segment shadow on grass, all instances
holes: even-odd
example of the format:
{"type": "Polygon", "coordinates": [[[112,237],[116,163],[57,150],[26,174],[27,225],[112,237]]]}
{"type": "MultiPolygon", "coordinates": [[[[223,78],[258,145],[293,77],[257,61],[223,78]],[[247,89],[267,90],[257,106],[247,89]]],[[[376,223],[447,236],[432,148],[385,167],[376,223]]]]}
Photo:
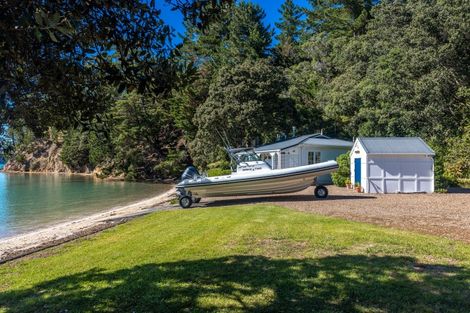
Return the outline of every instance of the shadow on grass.
{"type": "Polygon", "coordinates": [[[470,312],[469,270],[455,266],[418,264],[415,259],[409,257],[341,255],[316,259],[272,259],[260,256],[234,256],[221,258],[146,265],[110,272],[97,268],[74,275],[66,276],[36,285],[29,289],[8,291],[0,294],[0,307],[7,312],[67,312],[102,311],[145,312],[202,312],[236,311],[249,312],[287,312],[338,311],[357,312],[361,311],[414,312],[470,312]]]}
{"type": "Polygon", "coordinates": [[[257,197],[249,196],[245,198],[222,199],[212,198],[208,198],[207,203],[205,203],[205,206],[223,206],[232,205],[251,204],[255,203],[280,202],[295,202],[318,201],[324,201],[347,200],[377,199],[373,196],[357,195],[330,195],[325,199],[316,199],[313,195],[298,195],[294,194],[292,195],[281,195],[265,196],[257,197]]]}

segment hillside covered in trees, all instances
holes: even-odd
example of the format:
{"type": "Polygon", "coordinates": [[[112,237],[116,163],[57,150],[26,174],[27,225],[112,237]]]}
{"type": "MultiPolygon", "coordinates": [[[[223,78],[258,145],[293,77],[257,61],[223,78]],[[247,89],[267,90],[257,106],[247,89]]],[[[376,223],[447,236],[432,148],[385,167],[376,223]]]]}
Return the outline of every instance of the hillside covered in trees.
{"type": "Polygon", "coordinates": [[[233,146],[248,146],[273,141],[280,136],[290,136],[295,125],[298,135],[322,130],[330,136],[349,139],[359,136],[421,136],[435,149],[437,186],[445,186],[459,178],[470,178],[470,31],[470,5],[466,0],[310,0],[310,6],[300,7],[292,0],[286,0],[280,9],[281,18],[275,25],[279,32],[264,23],[265,12],[259,6],[248,1],[166,1],[184,15],[186,32],[181,44],[172,44],[173,32],[152,1],[90,1],[81,3],[27,0],[22,7],[5,2],[0,5],[0,119],[3,126],[2,151],[10,160],[21,163],[37,141],[60,146],[60,158],[71,170],[100,167],[102,176],[119,175],[132,180],[174,177],[190,162],[205,169],[209,164],[225,159],[218,131],[224,131],[233,146]]]}

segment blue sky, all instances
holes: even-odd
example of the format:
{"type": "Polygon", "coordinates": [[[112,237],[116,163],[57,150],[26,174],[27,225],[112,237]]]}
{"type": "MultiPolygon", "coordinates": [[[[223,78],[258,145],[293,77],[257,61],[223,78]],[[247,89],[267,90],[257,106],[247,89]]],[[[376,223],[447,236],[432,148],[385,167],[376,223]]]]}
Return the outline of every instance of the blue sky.
{"type": "MultiPolygon", "coordinates": [[[[271,25],[272,28],[276,28],[275,27],[274,23],[279,20],[280,15],[278,11],[284,0],[252,0],[251,2],[259,4],[264,10],[266,14],[265,23],[267,25],[271,25]]],[[[182,22],[182,17],[180,13],[172,10],[166,2],[162,0],[159,5],[162,12],[161,16],[164,21],[175,29],[175,32],[182,34],[184,33],[184,28],[182,22]]],[[[308,0],[296,0],[295,3],[300,6],[308,7],[308,0]]],[[[179,38],[174,38],[174,43],[180,42],[179,38]]]]}

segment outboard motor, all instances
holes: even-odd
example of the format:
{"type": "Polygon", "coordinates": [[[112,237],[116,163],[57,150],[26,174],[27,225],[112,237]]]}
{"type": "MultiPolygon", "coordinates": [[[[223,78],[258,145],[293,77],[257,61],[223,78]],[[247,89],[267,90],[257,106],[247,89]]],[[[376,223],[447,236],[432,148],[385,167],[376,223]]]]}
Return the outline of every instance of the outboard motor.
{"type": "Polygon", "coordinates": [[[198,203],[202,199],[198,197],[193,197],[193,196],[190,191],[188,191],[184,188],[185,180],[196,179],[201,176],[200,175],[197,169],[193,166],[188,166],[185,170],[181,176],[181,181],[178,185],[176,189],[176,194],[178,195],[180,206],[183,208],[189,208],[192,204],[193,202],[198,203]]]}
{"type": "Polygon", "coordinates": [[[183,173],[181,177],[181,179],[182,181],[188,179],[194,179],[200,176],[200,175],[197,169],[193,166],[188,166],[183,173]]]}

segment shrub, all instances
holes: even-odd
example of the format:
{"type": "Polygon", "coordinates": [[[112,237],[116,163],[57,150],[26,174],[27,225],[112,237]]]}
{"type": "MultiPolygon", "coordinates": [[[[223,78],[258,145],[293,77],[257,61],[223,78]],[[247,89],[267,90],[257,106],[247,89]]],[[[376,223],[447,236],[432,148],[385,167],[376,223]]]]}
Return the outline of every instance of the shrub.
{"type": "Polygon", "coordinates": [[[154,170],[159,178],[175,178],[179,176],[183,172],[185,167],[187,163],[186,161],[188,158],[186,151],[180,151],[170,150],[165,160],[161,162],[154,167],[154,170]]]}
{"type": "Polygon", "coordinates": [[[230,169],[214,168],[212,168],[207,171],[207,175],[210,177],[216,176],[229,175],[232,173],[230,169]]]}
{"type": "Polygon", "coordinates": [[[92,167],[95,167],[110,158],[111,152],[110,144],[103,138],[102,138],[95,133],[93,132],[89,134],[88,139],[89,158],[89,162],[92,167]]]}
{"type": "Polygon", "coordinates": [[[61,156],[61,160],[67,165],[73,169],[78,169],[83,166],[89,164],[89,147],[86,135],[75,129],[69,129],[64,137],[64,142],[62,147],[61,156]]]}
{"type": "Polygon", "coordinates": [[[463,132],[462,136],[453,138],[449,140],[448,148],[449,148],[444,157],[444,175],[449,179],[453,181],[457,181],[459,179],[470,179],[470,126],[467,126],[463,132]]]}
{"type": "Polygon", "coordinates": [[[223,161],[219,161],[212,163],[208,164],[207,167],[209,169],[217,169],[215,168],[224,169],[230,169],[230,163],[227,161],[225,160],[221,160],[223,161]]]}
{"type": "Polygon", "coordinates": [[[434,158],[434,171],[435,187],[435,191],[441,189],[446,189],[450,186],[456,185],[454,179],[448,175],[445,174],[445,167],[444,165],[445,161],[445,157],[448,152],[445,146],[440,142],[436,142],[431,139],[430,145],[436,154],[434,158]]]}
{"type": "Polygon", "coordinates": [[[125,180],[128,181],[136,181],[138,179],[138,175],[136,169],[135,171],[135,167],[131,164],[127,169],[125,176],[125,180]]]}
{"type": "Polygon", "coordinates": [[[337,162],[339,166],[338,170],[335,172],[331,174],[333,183],[337,186],[341,187],[345,187],[347,182],[350,178],[350,161],[349,152],[348,152],[337,157],[337,162]]]}
{"type": "Polygon", "coordinates": [[[26,162],[26,158],[23,153],[17,153],[19,154],[15,154],[14,157],[15,161],[22,164],[22,163],[26,162]]]}
{"type": "Polygon", "coordinates": [[[458,181],[457,182],[460,187],[465,188],[470,188],[470,178],[460,178],[456,180],[458,181]]]}

